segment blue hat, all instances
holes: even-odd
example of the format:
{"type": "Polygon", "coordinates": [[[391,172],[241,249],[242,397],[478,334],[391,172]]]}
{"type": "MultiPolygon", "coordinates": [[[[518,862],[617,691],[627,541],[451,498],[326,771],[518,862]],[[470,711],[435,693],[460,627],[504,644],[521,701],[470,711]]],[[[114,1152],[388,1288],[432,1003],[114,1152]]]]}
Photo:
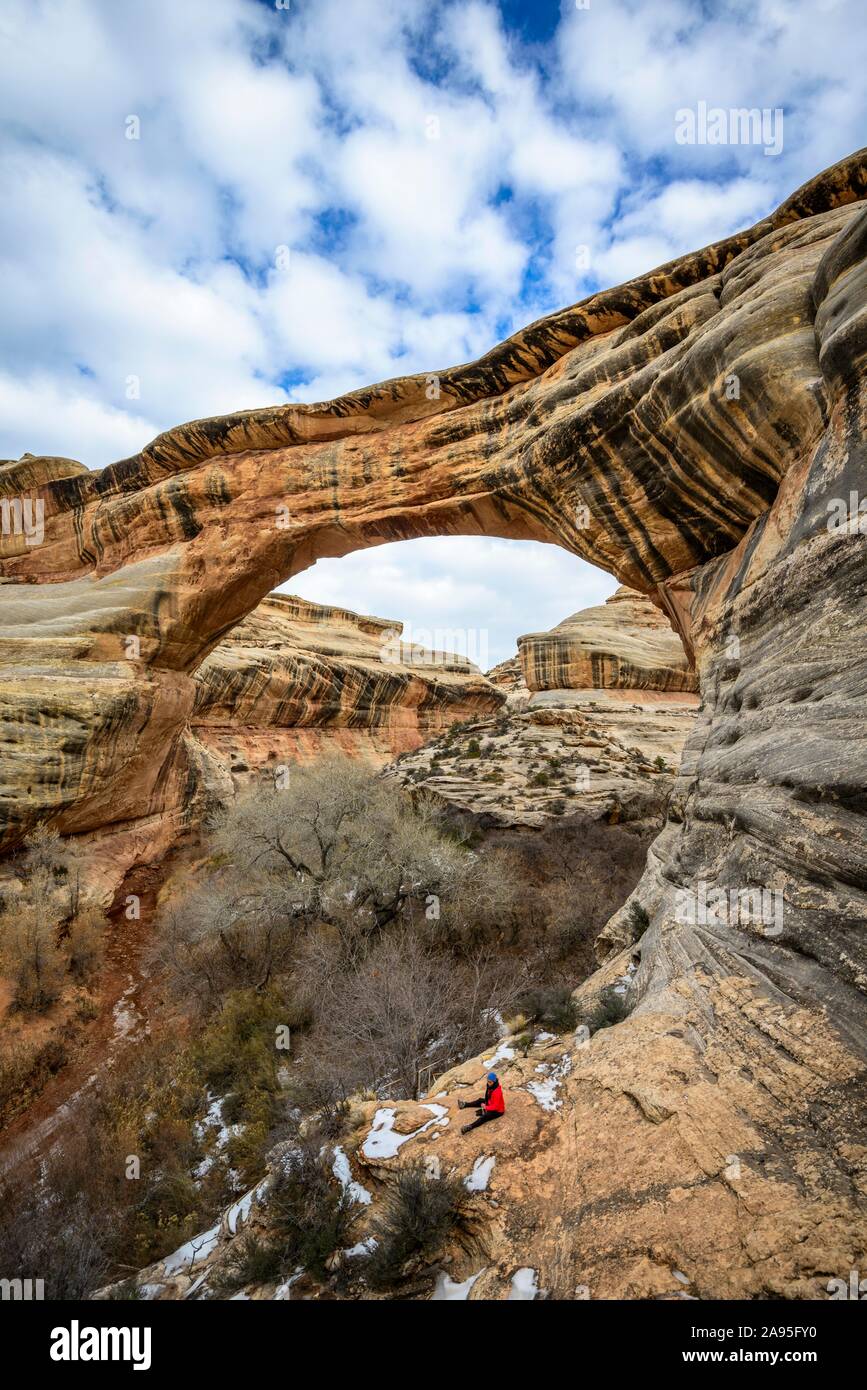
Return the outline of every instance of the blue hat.
{"type": "Polygon", "coordinates": [[[492,1071],[488,1075],[487,1079],[490,1081],[496,1081],[497,1079],[496,1073],[492,1071]]]}

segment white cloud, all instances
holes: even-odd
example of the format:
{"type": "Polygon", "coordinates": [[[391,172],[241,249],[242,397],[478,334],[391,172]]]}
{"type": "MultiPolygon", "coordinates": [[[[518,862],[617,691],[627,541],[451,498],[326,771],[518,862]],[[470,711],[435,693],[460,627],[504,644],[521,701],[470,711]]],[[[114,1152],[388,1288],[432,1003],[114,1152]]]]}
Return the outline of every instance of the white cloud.
{"type": "MultiPolygon", "coordinates": [[[[151,0],[7,0],[0,15],[0,95],[6,130],[0,222],[0,288],[4,317],[0,453],[58,451],[99,467],[184,419],[289,399],[320,400],[379,379],[473,359],[523,322],[755,221],[806,178],[859,144],[867,41],[859,0],[726,0],[708,9],[692,0],[607,0],[582,11],[565,4],[553,43],[528,44],[507,27],[493,0],[324,0],[283,11],[253,0],[151,0]],[[677,146],[673,112],[698,102],[786,108],[784,153],[771,159],[755,148],[677,146]],[[281,245],[291,248],[288,272],[275,263],[281,245]],[[140,139],[125,138],[131,115],[140,119],[140,139]],[[140,394],[129,399],[128,378],[139,378],[140,394]]],[[[571,559],[553,552],[524,566],[539,581],[526,587],[498,543],[460,539],[461,583],[447,592],[445,571],[436,580],[443,605],[477,626],[499,611],[506,626],[550,626],[579,600],[534,618],[527,604],[559,603],[571,559]],[[465,583],[470,553],[493,569],[465,583]]],[[[404,548],[392,562],[397,577],[372,588],[370,607],[388,607],[391,594],[427,603],[420,559],[452,553],[441,550],[404,548]]],[[[366,575],[380,560],[342,560],[366,575]]]]}
{"type": "Polygon", "coordinates": [[[435,537],[388,544],[336,560],[320,560],[313,568],[288,580],[284,590],[318,601],[405,622],[417,634],[457,634],[457,649],[477,662],[486,656],[489,667],[515,654],[518,634],[547,630],[578,609],[602,602],[616,589],[614,578],[555,546],[531,542],[469,537],[435,537]]]}
{"type": "Polygon", "coordinates": [[[149,438],[157,432],[154,423],[143,414],[131,414],[103,404],[72,385],[66,385],[51,377],[14,378],[0,371],[0,417],[3,421],[3,456],[15,459],[27,452],[37,455],[72,457],[90,465],[95,460],[112,461],[137,452],[143,438],[149,438]]]}
{"type": "Polygon", "coordinates": [[[861,0],[721,0],[708,10],[690,0],[608,0],[581,11],[566,6],[558,34],[561,94],[607,112],[607,126],[634,157],[663,158],[683,176],[730,174],[733,164],[761,182],[773,181],[777,201],[805,179],[859,146],[862,137],[864,106],[863,75],[867,58],[867,36],[861,0]],[[784,108],[785,132],[783,156],[768,159],[757,146],[677,146],[674,141],[675,111],[702,102],[725,108],[784,108]]]}

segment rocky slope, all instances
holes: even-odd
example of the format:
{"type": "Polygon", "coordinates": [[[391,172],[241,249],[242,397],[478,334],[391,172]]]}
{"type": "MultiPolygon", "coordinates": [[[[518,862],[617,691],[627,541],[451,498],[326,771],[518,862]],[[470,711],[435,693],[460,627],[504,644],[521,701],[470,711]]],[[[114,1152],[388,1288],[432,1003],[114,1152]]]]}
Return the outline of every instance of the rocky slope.
{"type": "Polygon", "coordinates": [[[697,714],[696,675],[690,668],[681,641],[659,609],[642,596],[622,586],[606,604],[577,612],[550,632],[520,637],[518,663],[505,663],[490,675],[507,694],[507,707],[494,717],[472,719],[399,759],[394,772],[406,784],[422,788],[441,803],[488,826],[541,826],[551,817],[583,818],[655,833],[661,828],[682,751],[697,714]]]}
{"type": "Polygon", "coordinates": [[[478,1146],[491,1145],[501,1188],[486,1205],[484,1259],[494,1261],[502,1295],[519,1268],[534,1268],[540,1288],[641,1296],[678,1270],[706,1296],[808,1294],[866,1264],[864,1107],[867,874],[863,701],[867,678],[865,359],[867,352],[867,165],[862,151],[815,178],[755,227],[532,325],[473,364],[436,374],[393,381],[321,406],[275,408],[184,425],[103,473],[64,477],[37,489],[46,511],[44,544],[4,535],[2,790],[6,845],[42,816],[75,830],[169,815],[184,786],[196,669],[225,633],[276,585],[320,557],[421,533],[482,533],[555,541],[653,598],[673,619],[698,672],[702,706],[686,745],[668,816],[636,893],[651,923],[636,945],[621,914],[609,931],[610,971],[641,959],[629,985],[630,1017],[580,1047],[565,1043],[560,1107],[549,1112],[526,1098],[478,1146]],[[141,643],[133,663],[123,649],[130,634],[141,643]]]}
{"type": "MultiPolygon", "coordinates": [[[[844,1123],[856,1120],[857,1094],[851,1056],[807,1010],[786,1008],[746,978],[730,976],[707,989],[716,1022],[694,1011],[679,1015],[642,1009],[616,1027],[559,1038],[538,1032],[529,1047],[512,1037],[433,1081],[423,1100],[355,1100],[339,1144],[329,1150],[335,1183],[350,1190],[356,1219],[348,1244],[334,1253],[324,1282],[298,1267],[277,1281],[244,1283],[234,1296],[252,1299],[381,1298],[364,1280],[364,1253],[402,1165],[421,1158],[431,1178],[459,1174],[471,1195],[462,1223],[432,1256],[409,1261],[394,1293],[422,1299],[826,1298],[830,1281],[858,1268],[865,1232],[850,1180],[862,1149],[843,1141],[844,1123]],[[458,1100],[477,1095],[489,1065],[496,1066],[507,1098],[505,1119],[462,1137],[458,1100]],[[830,1190],[826,1178],[829,1150],[836,1145],[844,1161],[830,1190]],[[822,1135],[832,1097],[836,1134],[822,1135]],[[748,1047],[740,1021],[745,1012],[752,1021],[748,1047]]],[[[292,1152],[287,1144],[275,1150],[264,1180],[228,1208],[212,1228],[135,1277],[139,1298],[202,1299],[224,1295],[218,1281],[247,1235],[274,1238],[268,1202],[272,1183],[292,1152]]],[[[625,995],[634,989],[634,963],[625,956],[604,977],[625,995]]],[[[599,989],[599,976],[579,994],[599,989]]]]}

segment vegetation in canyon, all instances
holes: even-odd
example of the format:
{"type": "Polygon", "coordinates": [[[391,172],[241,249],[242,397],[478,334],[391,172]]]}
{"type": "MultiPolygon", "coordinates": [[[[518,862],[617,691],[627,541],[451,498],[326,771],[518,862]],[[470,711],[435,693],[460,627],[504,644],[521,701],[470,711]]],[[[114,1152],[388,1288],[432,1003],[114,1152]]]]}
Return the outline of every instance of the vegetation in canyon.
{"type": "MultiPolygon", "coordinates": [[[[234,1196],[261,1178],[269,1151],[291,1139],[300,1166],[284,1178],[277,1201],[282,1272],[295,1261],[321,1270],[349,1218],[317,1154],[323,1143],[339,1141],[353,1095],[418,1095],[426,1078],[478,1052],[496,1038],[503,1014],[563,1030],[578,1025],[570,989],[591,967],[591,934],[581,915],[595,916],[585,867],[586,896],[573,872],[578,845],[546,845],[522,846],[520,835],[486,837],[357,761],[333,754],[294,769],[283,789],[264,784],[238,799],[212,826],[206,837],[204,869],[183,896],[171,898],[155,928],[148,959],[163,1004],[149,1031],[115,1054],[95,1085],[76,1100],[75,1118],[37,1165],[25,1163],[7,1176],[2,1199],[0,1262],[25,1273],[49,1270],[51,1297],[79,1296],[165,1255],[208,1225],[234,1196]],[[528,871],[532,860],[547,890],[541,894],[528,871]],[[299,1220],[306,1209],[317,1213],[312,1227],[299,1220]]],[[[89,935],[92,914],[74,902],[78,868],[73,852],[55,835],[37,832],[20,860],[24,894],[8,902],[3,921],[4,951],[27,986],[16,1007],[49,1014],[63,971],[87,975],[98,958],[89,935]],[[32,939],[36,962],[19,944],[32,939]]],[[[410,1235],[398,1217],[411,1198],[409,1186],[396,1194],[389,1220],[398,1233],[383,1239],[371,1279],[384,1283],[410,1235]]],[[[274,1248],[251,1237],[223,1277],[226,1282],[275,1265],[274,1248]]]]}

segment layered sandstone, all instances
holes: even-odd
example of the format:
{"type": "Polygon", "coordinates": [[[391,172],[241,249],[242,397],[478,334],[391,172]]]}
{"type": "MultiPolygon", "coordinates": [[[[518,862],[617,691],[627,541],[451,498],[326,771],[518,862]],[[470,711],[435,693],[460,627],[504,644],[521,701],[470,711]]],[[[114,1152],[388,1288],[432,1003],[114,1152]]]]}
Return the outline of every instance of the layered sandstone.
{"type": "Polygon", "coordinates": [[[605,604],[582,610],[548,632],[518,638],[519,660],[503,663],[489,675],[506,693],[506,708],[494,717],[475,719],[399,759],[394,772],[405,784],[421,788],[445,806],[481,820],[488,827],[542,827],[552,816],[593,820],[655,833],[662,827],[675,773],[698,709],[697,681],[679,638],[664,615],[646,598],[622,586],[605,604]]]}
{"type": "Polygon", "coordinates": [[[684,692],[695,693],[698,688],[696,672],[691,668],[681,641],[668,620],[648,598],[622,585],[606,603],[574,614],[548,632],[521,636],[518,642],[519,658],[527,687],[531,691],[600,688],[684,692]]]}
{"type": "Polygon", "coordinates": [[[417,746],[454,722],[493,714],[505,700],[472,664],[459,656],[430,652],[401,640],[402,624],[313,603],[287,594],[272,593],[210,653],[195,672],[196,695],[190,722],[195,737],[226,770],[235,784],[243,784],[263,768],[306,759],[332,747],[380,765],[417,746]]]}
{"type": "Polygon", "coordinates": [[[503,1296],[510,1269],[534,1267],[540,1288],[641,1296],[678,1269],[706,1296],[820,1294],[822,1282],[866,1265],[864,1135],[867,870],[863,702],[867,681],[865,362],[867,347],[867,164],[859,153],[813,180],[756,227],[534,324],[471,365],[438,373],[439,395],[429,391],[429,375],[389,382],[321,406],[273,408],[184,425],[113,468],[45,483],[45,543],[3,537],[1,800],[9,846],[40,817],[78,831],[169,815],[186,784],[196,670],[221,638],[277,585],[320,557],[422,533],[480,533],[555,541],[653,598],[673,619],[698,672],[702,706],[686,744],[668,815],[636,894],[651,922],[638,944],[622,916],[611,925],[607,971],[638,964],[629,984],[631,1016],[579,1048],[563,1043],[561,1107],[550,1112],[522,1099],[495,1135],[472,1136],[496,1152],[504,1185],[478,1254],[498,1272],[490,1292],[503,1296]],[[739,912],[739,896],[757,888],[772,896],[772,913],[739,912]],[[732,895],[726,912],[688,912],[712,890],[732,895]]]}

